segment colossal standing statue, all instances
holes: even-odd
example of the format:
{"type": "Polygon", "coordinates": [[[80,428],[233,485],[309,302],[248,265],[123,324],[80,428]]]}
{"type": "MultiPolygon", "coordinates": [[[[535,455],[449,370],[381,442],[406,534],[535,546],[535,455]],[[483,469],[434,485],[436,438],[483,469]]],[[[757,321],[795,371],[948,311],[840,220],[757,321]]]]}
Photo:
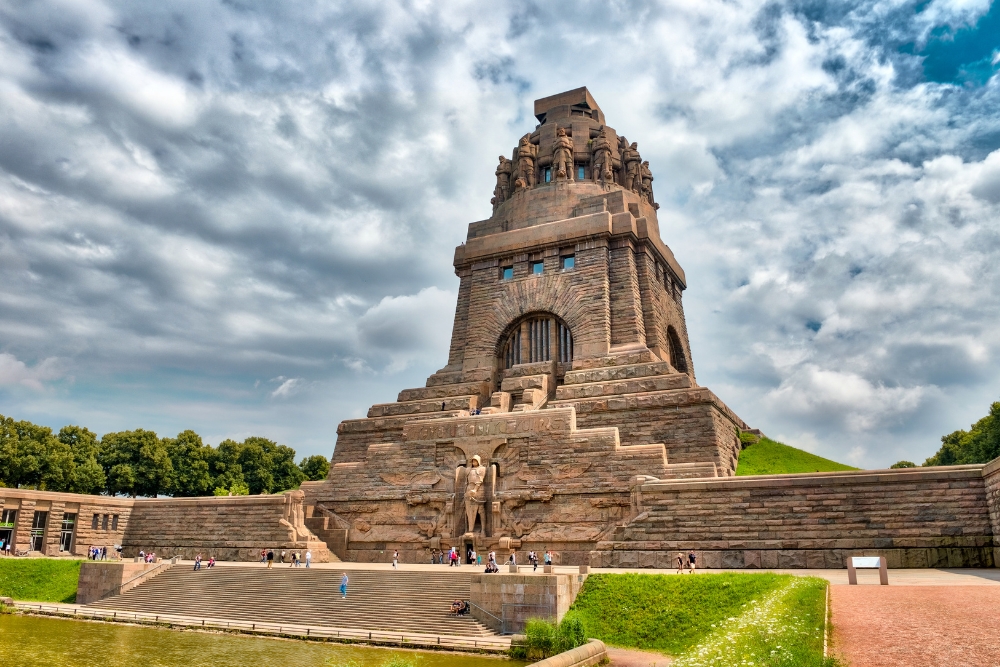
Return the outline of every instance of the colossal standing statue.
{"type": "Polygon", "coordinates": [[[552,163],[552,169],[554,178],[566,178],[572,180],[572,175],[574,163],[573,155],[574,149],[573,139],[569,136],[564,128],[558,128],[556,138],[553,146],[552,163]]]}
{"type": "Polygon", "coordinates": [[[654,208],[658,208],[653,199],[652,185],[653,177],[649,167],[649,161],[643,161],[640,168],[641,184],[641,196],[647,200],[654,208]]]}
{"type": "Polygon", "coordinates": [[[637,148],[637,143],[634,142],[630,145],[626,144],[622,152],[622,158],[624,166],[624,187],[628,190],[638,193],[641,193],[642,181],[640,172],[641,158],[637,148]]]}
{"type": "Polygon", "coordinates": [[[530,142],[530,134],[527,134],[521,138],[517,151],[517,165],[518,163],[517,177],[523,181],[524,187],[533,187],[535,184],[535,164],[538,148],[530,142]]]}
{"type": "Polygon", "coordinates": [[[598,136],[594,141],[593,146],[593,177],[594,181],[610,184],[613,182],[613,160],[612,156],[613,148],[611,143],[607,136],[606,129],[602,127],[598,136]]]}
{"type": "Polygon", "coordinates": [[[499,164],[495,172],[497,180],[494,192],[494,196],[492,200],[494,213],[509,196],[512,167],[512,162],[502,155],[499,158],[499,164]]]}
{"type": "Polygon", "coordinates": [[[476,455],[471,459],[466,478],[466,486],[464,498],[467,518],[467,532],[473,532],[477,515],[481,516],[484,528],[486,519],[483,509],[484,495],[483,485],[486,473],[486,469],[482,466],[480,457],[476,455]]]}

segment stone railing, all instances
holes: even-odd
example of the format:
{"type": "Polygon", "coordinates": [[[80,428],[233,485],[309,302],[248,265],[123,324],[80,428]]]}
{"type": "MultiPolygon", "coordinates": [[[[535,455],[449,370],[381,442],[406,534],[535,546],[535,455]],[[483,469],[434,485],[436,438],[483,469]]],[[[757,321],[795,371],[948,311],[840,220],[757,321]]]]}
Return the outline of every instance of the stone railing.
{"type": "Polygon", "coordinates": [[[532,664],[528,667],[587,667],[600,664],[607,659],[607,652],[605,644],[599,640],[591,639],[588,643],[532,664]]]}

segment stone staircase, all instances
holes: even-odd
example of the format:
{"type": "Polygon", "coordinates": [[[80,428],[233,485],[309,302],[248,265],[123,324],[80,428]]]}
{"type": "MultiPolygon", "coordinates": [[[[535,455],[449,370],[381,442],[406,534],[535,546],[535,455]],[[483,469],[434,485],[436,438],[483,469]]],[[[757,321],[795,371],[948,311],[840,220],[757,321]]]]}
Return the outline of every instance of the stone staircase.
{"type": "Polygon", "coordinates": [[[341,599],[339,588],[342,571],[332,569],[277,566],[269,570],[264,567],[221,566],[196,572],[187,564],[180,564],[120,595],[87,606],[91,608],[267,623],[281,623],[440,635],[491,637],[497,634],[470,616],[458,617],[449,614],[453,599],[469,599],[471,574],[454,572],[440,573],[418,571],[348,570],[350,580],[347,600],[341,599]]]}

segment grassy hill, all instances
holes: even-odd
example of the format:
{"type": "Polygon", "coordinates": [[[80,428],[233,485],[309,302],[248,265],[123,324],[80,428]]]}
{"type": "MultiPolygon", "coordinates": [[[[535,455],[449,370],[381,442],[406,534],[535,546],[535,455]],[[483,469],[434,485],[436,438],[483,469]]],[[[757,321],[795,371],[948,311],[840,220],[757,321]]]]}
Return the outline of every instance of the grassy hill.
{"type": "Polygon", "coordinates": [[[757,442],[746,447],[740,454],[736,475],[741,476],[857,470],[853,467],[830,460],[764,437],[757,442]]]}

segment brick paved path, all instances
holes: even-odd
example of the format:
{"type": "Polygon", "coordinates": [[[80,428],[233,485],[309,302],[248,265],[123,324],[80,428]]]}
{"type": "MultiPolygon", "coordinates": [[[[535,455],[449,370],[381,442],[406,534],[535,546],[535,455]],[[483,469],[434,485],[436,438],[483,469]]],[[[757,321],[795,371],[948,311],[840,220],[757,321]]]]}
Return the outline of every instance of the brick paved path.
{"type": "Polygon", "coordinates": [[[832,618],[834,650],[850,667],[889,667],[919,665],[946,665],[950,667],[1000,667],[1000,614],[994,613],[1000,606],[1000,585],[924,586],[833,585],[831,589],[832,618]]]}

